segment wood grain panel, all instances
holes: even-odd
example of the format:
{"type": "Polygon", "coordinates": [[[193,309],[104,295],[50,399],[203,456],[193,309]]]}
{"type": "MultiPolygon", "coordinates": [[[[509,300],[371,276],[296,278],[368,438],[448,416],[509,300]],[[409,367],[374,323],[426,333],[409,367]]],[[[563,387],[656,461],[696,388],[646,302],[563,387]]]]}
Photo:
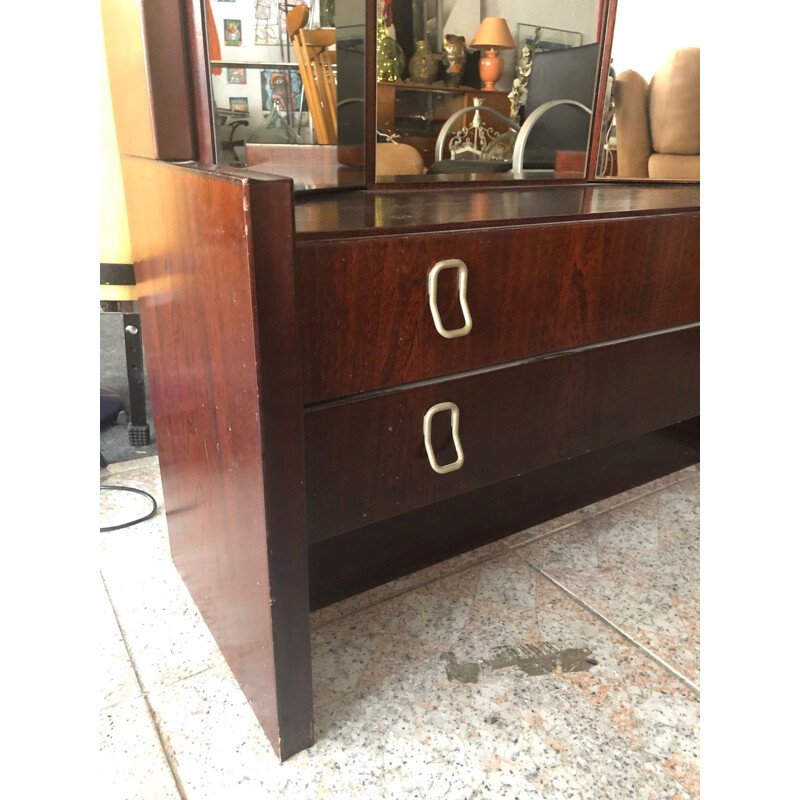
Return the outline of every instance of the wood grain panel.
{"type": "Polygon", "coordinates": [[[214,125],[212,104],[212,94],[208,64],[207,45],[203,22],[203,0],[185,0],[186,26],[186,61],[191,93],[191,101],[197,150],[197,160],[205,165],[215,162],[214,145],[214,125]]]}
{"type": "Polygon", "coordinates": [[[700,211],[699,186],[660,186],[606,182],[592,185],[570,186],[496,186],[491,189],[462,186],[460,192],[429,185],[417,187],[415,191],[394,191],[346,192],[297,198],[295,211],[297,239],[301,241],[453,230],[551,222],[574,221],[700,211]]]}
{"type": "MultiPolygon", "coordinates": [[[[305,417],[309,542],[317,541],[356,528],[688,419],[699,414],[699,325],[588,348],[448,380],[444,380],[307,411],[305,417]],[[429,408],[444,401],[458,404],[461,416],[460,435],[465,455],[464,466],[443,476],[431,470],[422,436],[422,419],[429,408]]],[[[432,436],[440,465],[456,460],[447,414],[439,414],[432,436]]]]}
{"type": "Polygon", "coordinates": [[[193,160],[197,155],[187,64],[182,3],[177,0],[102,0],[101,7],[114,115],[120,153],[167,160],[193,160]]]}
{"type": "Polygon", "coordinates": [[[300,387],[293,347],[294,338],[290,182],[260,183],[251,194],[248,182],[143,159],[125,157],[124,171],[141,313],[170,542],[174,562],[278,755],[283,759],[313,743],[304,509],[300,387]],[[273,245],[269,250],[251,243],[251,204],[269,219],[273,245]]]}
{"type": "MultiPolygon", "coordinates": [[[[305,403],[312,403],[669,327],[699,321],[699,214],[689,214],[622,220],[412,236],[307,244],[297,247],[297,273],[305,403]],[[436,330],[428,303],[427,274],[436,262],[454,258],[463,260],[468,268],[468,301],[474,324],[468,336],[446,340],[436,330]]],[[[458,302],[455,270],[445,270],[439,275],[439,306],[448,330],[463,326],[463,318],[458,302]]]]}
{"type": "Polygon", "coordinates": [[[275,665],[278,688],[278,742],[272,744],[283,760],[313,744],[313,727],[308,575],[302,401],[295,307],[292,184],[287,179],[278,182],[250,180],[248,227],[252,232],[253,273],[257,306],[260,407],[266,510],[266,527],[275,665]],[[251,225],[253,219],[270,220],[269,227],[251,225]]]}

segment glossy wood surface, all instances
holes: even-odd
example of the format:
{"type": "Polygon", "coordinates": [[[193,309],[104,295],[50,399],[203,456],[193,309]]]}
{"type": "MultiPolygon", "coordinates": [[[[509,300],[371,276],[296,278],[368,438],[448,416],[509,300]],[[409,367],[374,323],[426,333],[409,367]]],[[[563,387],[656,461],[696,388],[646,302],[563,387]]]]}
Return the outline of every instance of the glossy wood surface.
{"type": "Polygon", "coordinates": [[[311,608],[316,609],[499,539],[696,463],[700,460],[699,417],[502,481],[339,536],[311,543],[309,549],[311,608]]]}
{"type": "Polygon", "coordinates": [[[313,742],[304,506],[300,387],[294,354],[294,318],[290,188],[289,181],[262,182],[252,187],[244,181],[138,158],[124,158],[124,174],[145,345],[171,549],[174,562],[278,755],[284,759],[313,742]],[[260,230],[270,237],[269,247],[250,235],[253,213],[270,220],[260,230]]]}
{"type": "Polygon", "coordinates": [[[101,7],[117,139],[120,153],[167,160],[189,160],[197,157],[184,38],[183,3],[179,0],[102,0],[101,7]]]}
{"type": "Polygon", "coordinates": [[[330,167],[339,167],[338,147],[334,145],[303,145],[251,143],[245,142],[246,163],[248,167],[266,164],[293,164],[322,165],[330,167]]]}
{"type": "Polygon", "coordinates": [[[308,621],[309,601],[301,374],[298,357],[295,291],[292,190],[290,181],[254,181],[250,180],[248,230],[252,230],[251,253],[257,306],[259,379],[263,469],[266,504],[266,527],[270,594],[278,704],[278,742],[272,744],[283,760],[311,745],[314,741],[310,637],[308,621]],[[271,226],[255,228],[253,219],[270,219],[271,226]]]}
{"type": "MultiPolygon", "coordinates": [[[[446,380],[440,380],[306,411],[305,422],[309,541],[313,542],[551,464],[691,418],[699,413],[699,325],[588,348],[446,380]],[[432,405],[452,401],[460,408],[460,436],[466,460],[459,470],[442,475],[432,470],[423,444],[423,417],[432,405]]],[[[439,464],[448,464],[455,460],[448,413],[437,414],[432,436],[439,464]]]]}
{"type": "Polygon", "coordinates": [[[577,151],[556,151],[555,158],[555,165],[554,169],[557,176],[562,177],[582,177],[585,168],[587,155],[583,152],[577,151]]]}
{"type": "Polygon", "coordinates": [[[401,233],[474,228],[543,222],[571,221],[643,215],[656,211],[661,213],[698,212],[700,204],[699,186],[654,186],[616,183],[572,186],[474,188],[457,191],[427,187],[414,191],[357,191],[297,198],[295,205],[296,240],[333,239],[401,233]]]}
{"type": "MultiPolygon", "coordinates": [[[[447,234],[411,235],[299,245],[297,249],[298,308],[305,403],[310,403],[429,378],[678,325],[699,321],[699,214],[682,214],[584,223],[503,228],[447,234]],[[465,337],[446,339],[437,331],[429,305],[428,274],[436,262],[460,258],[468,269],[467,300],[473,321],[472,329],[465,337]]],[[[438,277],[438,306],[447,330],[460,328],[465,322],[458,298],[456,270],[444,270],[438,277]]]]}
{"type": "Polygon", "coordinates": [[[186,65],[189,77],[195,138],[197,145],[197,160],[203,164],[211,164],[215,161],[214,146],[214,136],[213,105],[207,57],[207,48],[203,23],[203,0],[184,0],[186,19],[186,65]]]}
{"type": "MultiPolygon", "coordinates": [[[[289,178],[293,181],[293,190],[298,197],[309,192],[315,195],[321,191],[333,191],[348,188],[362,188],[364,181],[364,172],[363,167],[348,166],[337,163],[328,163],[314,156],[307,158],[284,162],[270,161],[248,164],[245,172],[253,177],[262,175],[281,176],[289,178]]],[[[323,149],[323,146],[309,146],[309,150],[323,149]]],[[[248,145],[246,149],[249,157],[253,146],[248,145]]],[[[337,148],[333,147],[334,156],[337,152],[337,148]]],[[[274,146],[264,145],[268,148],[274,146]]],[[[281,152],[274,155],[280,156],[281,152]]],[[[291,148],[295,146],[283,146],[291,148]]]]}

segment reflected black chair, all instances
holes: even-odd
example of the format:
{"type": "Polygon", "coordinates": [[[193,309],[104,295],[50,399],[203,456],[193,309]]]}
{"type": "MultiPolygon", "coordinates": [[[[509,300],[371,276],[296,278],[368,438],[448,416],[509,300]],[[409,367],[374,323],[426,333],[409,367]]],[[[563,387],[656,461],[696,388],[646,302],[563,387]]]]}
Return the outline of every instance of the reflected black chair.
{"type": "Polygon", "coordinates": [[[599,56],[599,42],[588,45],[536,53],[533,63],[525,109],[525,121],[521,126],[486,106],[480,110],[502,120],[512,129],[518,132],[512,161],[498,161],[444,159],[444,151],[455,123],[465,114],[473,113],[473,109],[464,109],[452,115],[442,128],[437,140],[435,161],[428,174],[492,172],[534,170],[554,171],[557,151],[587,152],[591,126],[591,118],[599,56]],[[487,169],[487,164],[497,165],[487,169]]]}

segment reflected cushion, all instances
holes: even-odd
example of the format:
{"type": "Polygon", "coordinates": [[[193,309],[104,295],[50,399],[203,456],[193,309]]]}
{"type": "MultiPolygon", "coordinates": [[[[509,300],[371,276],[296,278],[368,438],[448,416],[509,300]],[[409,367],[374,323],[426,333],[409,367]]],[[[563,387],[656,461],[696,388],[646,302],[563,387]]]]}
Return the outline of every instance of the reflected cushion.
{"type": "Polygon", "coordinates": [[[696,155],[700,153],[700,48],[683,48],[674,52],[655,73],[650,83],[649,98],[650,131],[654,152],[683,155],[696,155]]]}
{"type": "Polygon", "coordinates": [[[655,153],[650,156],[648,167],[650,178],[666,180],[700,180],[700,155],[680,155],[655,153]]]}
{"type": "Polygon", "coordinates": [[[618,177],[639,178],[648,178],[648,160],[652,152],[647,114],[647,102],[648,84],[640,74],[632,70],[627,70],[620,73],[612,87],[616,114],[616,131],[618,166],[617,173],[618,177]]]}
{"type": "Polygon", "coordinates": [[[424,162],[421,154],[414,148],[407,144],[387,142],[376,144],[376,177],[382,177],[408,175],[420,175],[424,173],[424,162]]]}

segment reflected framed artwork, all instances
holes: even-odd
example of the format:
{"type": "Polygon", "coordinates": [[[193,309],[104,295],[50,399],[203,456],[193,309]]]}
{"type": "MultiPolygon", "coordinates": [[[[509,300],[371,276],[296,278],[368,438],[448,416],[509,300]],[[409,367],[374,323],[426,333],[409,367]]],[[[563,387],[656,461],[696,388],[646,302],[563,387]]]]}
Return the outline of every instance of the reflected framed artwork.
{"type": "Polygon", "coordinates": [[[541,30],[541,35],[536,46],[536,51],[550,51],[570,48],[582,45],[583,35],[579,32],[551,28],[522,23],[517,24],[517,43],[520,50],[525,44],[533,48],[536,37],[537,31],[541,30]]]}

